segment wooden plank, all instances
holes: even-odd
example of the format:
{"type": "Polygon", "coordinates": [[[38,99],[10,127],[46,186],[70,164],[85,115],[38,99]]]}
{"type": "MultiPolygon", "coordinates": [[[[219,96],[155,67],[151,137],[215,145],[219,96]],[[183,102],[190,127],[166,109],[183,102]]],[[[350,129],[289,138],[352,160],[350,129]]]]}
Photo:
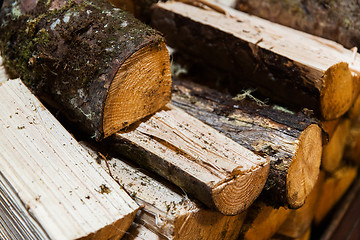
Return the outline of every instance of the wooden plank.
{"type": "Polygon", "coordinates": [[[95,161],[60,124],[30,92],[20,80],[9,80],[0,84],[0,100],[1,104],[0,119],[0,171],[5,179],[10,183],[17,195],[11,197],[19,197],[28,212],[41,226],[51,239],[75,239],[80,238],[95,239],[120,239],[132,222],[139,207],[115,181],[99,166],[95,166],[95,161]]]}
{"type": "Polygon", "coordinates": [[[211,68],[223,69],[237,80],[237,85],[254,87],[262,94],[276,101],[282,102],[291,106],[305,107],[313,110],[327,120],[335,119],[346,113],[358,95],[359,89],[360,55],[344,48],[337,43],[301,32],[225,7],[225,14],[215,11],[210,11],[178,2],[156,3],[152,13],[152,25],[164,33],[169,45],[189,55],[195,59],[199,59],[211,68]]]}
{"type": "Polygon", "coordinates": [[[148,118],[125,130],[119,132],[111,137],[105,144],[112,146],[112,150],[127,157],[148,169],[155,172],[169,180],[211,208],[216,209],[227,215],[237,214],[247,209],[258,196],[263,188],[269,171],[269,161],[257,155],[228,138],[217,131],[168,103],[165,108],[148,118]]]}
{"type": "Polygon", "coordinates": [[[19,0],[6,0],[0,14],[1,27],[0,48],[4,58],[4,63],[12,75],[19,76],[42,100],[57,104],[57,108],[63,111],[67,117],[93,137],[99,140],[140,119],[155,112],[171,100],[171,81],[169,56],[164,40],[158,32],[143,24],[127,13],[113,7],[110,3],[96,0],[91,2],[83,1],[69,5],[66,0],[28,0],[25,8],[19,0]]]}
{"type": "MultiPolygon", "coordinates": [[[[246,213],[239,214],[234,216],[226,216],[216,211],[210,210],[197,201],[192,200],[181,190],[163,179],[154,177],[150,174],[137,166],[133,166],[117,158],[110,158],[108,159],[98,158],[102,167],[109,172],[114,179],[122,185],[127,192],[131,195],[138,204],[143,206],[140,212],[135,219],[134,223],[127,233],[125,239],[201,239],[215,240],[218,239],[237,239],[241,227],[246,213]]],[[[96,157],[97,153],[90,149],[92,157],[96,157]]]]}
{"type": "Polygon", "coordinates": [[[317,126],[317,121],[301,113],[294,113],[278,106],[266,106],[250,100],[236,98],[188,81],[178,81],[174,78],[172,103],[188,113],[226,135],[244,147],[258,154],[270,159],[270,173],[266,184],[261,196],[262,200],[268,204],[276,207],[285,206],[292,208],[297,208],[303,205],[315,184],[318,177],[321,159],[322,145],[321,129],[317,126]]]}

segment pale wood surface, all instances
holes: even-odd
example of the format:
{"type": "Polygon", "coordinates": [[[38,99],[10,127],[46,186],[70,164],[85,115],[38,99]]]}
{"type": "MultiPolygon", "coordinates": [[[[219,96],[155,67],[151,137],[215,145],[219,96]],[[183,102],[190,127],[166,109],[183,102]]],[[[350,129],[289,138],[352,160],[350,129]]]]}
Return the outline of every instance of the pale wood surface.
{"type": "Polygon", "coordinates": [[[257,155],[228,138],[217,131],[168,103],[165,108],[150,117],[123,131],[119,132],[110,139],[107,144],[113,145],[113,150],[130,158],[134,161],[166,178],[182,188],[188,193],[193,195],[211,208],[215,208],[225,214],[236,214],[246,210],[260,193],[266,181],[269,169],[269,161],[257,155]]]}
{"type": "Polygon", "coordinates": [[[351,106],[358,94],[359,88],[360,55],[334,42],[314,36],[243,13],[230,8],[224,7],[226,14],[199,8],[178,2],[157,3],[152,16],[152,22],[155,27],[164,32],[169,44],[185,52],[202,59],[205,63],[222,69],[236,75],[238,80],[257,87],[259,91],[263,89],[262,93],[270,95],[273,99],[277,98],[289,104],[302,104],[317,95],[309,105],[313,109],[318,108],[324,118],[329,120],[337,118],[344,114],[351,106]],[[286,92],[293,91],[294,85],[307,96],[302,98],[302,103],[296,103],[294,95],[286,92]],[[276,92],[273,87],[274,81],[278,83],[276,92]],[[198,34],[203,35],[202,39],[198,34]]]}
{"type": "Polygon", "coordinates": [[[119,239],[130,225],[139,207],[127,194],[101,167],[96,165],[94,160],[76,141],[29,91],[20,80],[10,80],[0,84],[0,100],[1,104],[0,119],[0,133],[1,137],[0,144],[0,171],[13,187],[29,212],[39,223],[52,239],[73,239],[83,237],[102,239],[114,238],[119,239]]]}
{"type": "MultiPolygon", "coordinates": [[[[101,166],[117,181],[122,185],[127,192],[131,195],[138,204],[143,206],[134,223],[126,235],[126,239],[159,239],[163,238],[172,239],[207,239],[211,240],[222,239],[237,239],[243,221],[245,217],[245,213],[233,216],[225,216],[219,212],[210,210],[200,203],[191,199],[180,189],[161,178],[156,179],[142,169],[131,165],[117,158],[110,158],[106,160],[102,158],[98,158],[101,162],[101,166]],[[148,236],[153,234],[155,236],[148,236]]],[[[88,149],[94,157],[98,156],[94,150],[88,149]]]]}

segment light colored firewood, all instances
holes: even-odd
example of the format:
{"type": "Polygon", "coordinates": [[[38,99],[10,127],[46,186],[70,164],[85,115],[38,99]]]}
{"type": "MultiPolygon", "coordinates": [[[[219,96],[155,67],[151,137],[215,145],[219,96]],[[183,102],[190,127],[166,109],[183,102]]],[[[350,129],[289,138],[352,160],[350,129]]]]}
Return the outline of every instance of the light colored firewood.
{"type": "Polygon", "coordinates": [[[264,240],[268,239],[274,235],[278,230],[285,220],[290,212],[290,210],[285,208],[281,207],[277,209],[267,205],[262,202],[256,201],[251,207],[248,211],[247,215],[241,230],[240,239],[251,240],[264,240]]]}
{"type": "Polygon", "coordinates": [[[26,210],[35,221],[39,223],[48,236],[52,239],[76,239],[80,238],[91,239],[120,239],[131,224],[139,207],[128,195],[101,167],[96,165],[94,160],[59,123],[31,93],[20,80],[10,80],[0,84],[0,161],[0,172],[16,193],[13,197],[24,204],[26,210]]]}
{"type": "Polygon", "coordinates": [[[335,130],[328,143],[324,145],[322,159],[321,168],[328,172],[334,172],[339,166],[343,157],[344,151],[346,144],[347,139],[349,134],[351,125],[351,121],[347,118],[342,118],[344,119],[341,119],[335,130]]]}
{"type": "Polygon", "coordinates": [[[326,177],[320,191],[314,219],[315,224],[319,224],[323,220],[326,215],[338,201],[343,195],[350,186],[357,174],[357,167],[344,166],[338,170],[330,176],[326,177]]]}
{"type": "Polygon", "coordinates": [[[230,8],[224,7],[226,14],[177,2],[156,3],[152,13],[152,24],[165,34],[168,44],[194,57],[198,57],[209,66],[222,69],[233,75],[245,85],[256,87],[262,94],[270,96],[273,100],[282,101],[290,105],[296,105],[313,109],[327,120],[335,119],[347,112],[358,95],[359,89],[360,55],[334,42],[314,36],[243,13],[230,8]]]}
{"type": "Polygon", "coordinates": [[[113,145],[112,149],[166,178],[180,187],[187,193],[191,194],[211,208],[217,209],[224,214],[229,215],[237,214],[247,209],[262,191],[269,171],[269,161],[255,154],[249,150],[241,146],[212,128],[170,104],[149,118],[113,135],[105,144],[113,145]]]}
{"type": "MultiPolygon", "coordinates": [[[[169,239],[206,239],[210,240],[223,239],[237,239],[240,230],[246,213],[233,216],[225,216],[219,212],[207,209],[204,205],[196,201],[190,200],[187,195],[178,188],[164,180],[152,178],[150,174],[119,159],[113,158],[105,160],[100,158],[102,167],[109,172],[114,179],[119,182],[138,204],[143,206],[140,213],[138,214],[132,227],[126,235],[125,239],[160,239],[164,238],[169,239]]],[[[89,149],[94,158],[97,153],[89,149]]]]}
{"type": "Polygon", "coordinates": [[[288,216],[284,222],[279,229],[277,233],[290,238],[300,238],[304,235],[311,226],[312,221],[314,216],[318,198],[319,192],[322,186],[325,176],[323,172],[319,176],[318,180],[312,191],[306,200],[305,204],[300,208],[295,210],[291,210],[288,216]]]}

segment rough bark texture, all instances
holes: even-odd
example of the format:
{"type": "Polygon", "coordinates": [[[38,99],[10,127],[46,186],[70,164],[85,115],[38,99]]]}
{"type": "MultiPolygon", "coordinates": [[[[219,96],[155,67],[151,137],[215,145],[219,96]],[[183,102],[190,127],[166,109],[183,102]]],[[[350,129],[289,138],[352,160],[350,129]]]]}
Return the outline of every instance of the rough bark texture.
{"type": "Polygon", "coordinates": [[[237,8],[240,10],[299,30],[336,41],[342,44],[348,48],[351,48],[355,46],[360,47],[360,18],[359,11],[360,3],[356,0],[326,0],[324,1],[310,0],[305,1],[301,0],[291,0],[287,1],[275,0],[238,0],[237,8]]]}
{"type": "MultiPolygon", "coordinates": [[[[281,102],[289,106],[300,108],[306,107],[313,110],[326,119],[338,118],[348,110],[358,93],[357,85],[359,81],[352,76],[347,63],[342,61],[351,61],[352,52],[344,49],[341,45],[282,26],[236,11],[225,8],[230,17],[215,11],[210,11],[179,3],[168,3],[155,4],[152,14],[152,25],[164,33],[169,45],[192,56],[194,59],[198,59],[211,67],[221,69],[227,72],[237,80],[236,85],[256,88],[258,92],[274,101],[281,102]],[[338,74],[339,70],[343,74],[338,74]]],[[[355,65],[359,66],[357,59],[355,65]]]]}
{"type": "MultiPolygon", "coordinates": [[[[22,1],[9,0],[4,3],[0,17],[1,24],[0,29],[0,50],[4,57],[4,63],[9,73],[21,76],[22,80],[38,94],[48,93],[74,121],[81,122],[82,127],[97,139],[104,137],[103,127],[104,105],[109,94],[108,92],[115,76],[124,62],[137,51],[147,46],[153,49],[160,49],[164,43],[162,37],[155,31],[141,23],[129,14],[113,7],[105,1],[97,0],[89,2],[59,0],[49,1],[22,0],[22,1]]],[[[156,96],[157,89],[153,88],[155,98],[165,98],[167,102],[170,98],[170,92],[161,96],[156,96]]],[[[159,80],[158,88],[165,83],[169,85],[170,81],[164,77],[164,81],[159,80]]],[[[122,122],[123,127],[128,126],[129,122],[122,122]]],[[[164,76],[167,72],[164,64],[164,76]]]]}
{"type": "MultiPolygon", "coordinates": [[[[313,149],[308,156],[302,156],[305,158],[311,156],[308,170],[295,178],[299,182],[312,182],[307,194],[302,193],[295,197],[291,196],[289,182],[293,178],[293,174],[298,173],[300,169],[289,170],[302,145],[300,138],[301,134],[308,128],[316,127],[317,121],[301,113],[296,114],[278,106],[274,106],[258,105],[255,101],[245,100],[235,100],[230,96],[190,82],[173,80],[173,96],[172,101],[174,105],[181,108],[191,115],[206,123],[235,141],[246,148],[260,155],[270,159],[270,170],[268,179],[262,194],[263,201],[276,207],[283,206],[298,207],[303,204],[317,178],[319,171],[322,143],[320,135],[314,136],[313,149]]],[[[296,161],[300,162],[305,160],[300,158],[296,161]]],[[[307,139],[303,144],[308,144],[307,139]]]]}

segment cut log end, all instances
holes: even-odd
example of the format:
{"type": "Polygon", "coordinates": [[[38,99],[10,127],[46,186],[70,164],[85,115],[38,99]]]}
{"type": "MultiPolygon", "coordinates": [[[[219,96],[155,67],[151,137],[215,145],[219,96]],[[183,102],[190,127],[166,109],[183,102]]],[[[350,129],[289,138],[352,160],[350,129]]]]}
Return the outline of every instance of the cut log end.
{"type": "Polygon", "coordinates": [[[352,74],[347,63],[341,62],[337,64],[332,66],[324,73],[323,80],[323,88],[321,91],[320,102],[322,115],[325,120],[330,120],[338,118],[344,114],[349,110],[357,96],[357,91],[353,90],[358,88],[355,83],[355,78],[352,74]]]}
{"type": "Polygon", "coordinates": [[[312,124],[303,131],[299,138],[299,144],[298,149],[293,159],[288,171],[287,176],[287,193],[288,203],[290,208],[299,208],[304,204],[307,197],[310,193],[316,183],[319,174],[322,152],[322,139],[321,130],[316,124],[312,124]]]}
{"type": "Polygon", "coordinates": [[[169,55],[164,42],[160,43],[153,43],[144,47],[126,59],[119,69],[111,84],[107,97],[104,109],[103,126],[104,138],[140,119],[154,113],[171,100],[171,79],[169,55]]]}
{"type": "Polygon", "coordinates": [[[338,168],[340,164],[343,157],[344,150],[346,145],[346,141],[350,131],[351,126],[351,122],[350,120],[345,118],[346,119],[342,119],[336,128],[333,135],[330,140],[328,144],[324,146],[323,150],[322,165],[322,169],[330,173],[336,171],[338,168]]]}
{"type": "Polygon", "coordinates": [[[214,202],[216,206],[219,211],[226,215],[234,215],[242,212],[246,210],[255,200],[261,192],[266,181],[270,167],[270,164],[266,163],[265,165],[257,168],[249,173],[242,175],[236,176],[229,181],[220,184],[214,188],[213,192],[213,196],[214,202]],[[250,186],[256,186],[254,187],[248,187],[250,186]]]}

